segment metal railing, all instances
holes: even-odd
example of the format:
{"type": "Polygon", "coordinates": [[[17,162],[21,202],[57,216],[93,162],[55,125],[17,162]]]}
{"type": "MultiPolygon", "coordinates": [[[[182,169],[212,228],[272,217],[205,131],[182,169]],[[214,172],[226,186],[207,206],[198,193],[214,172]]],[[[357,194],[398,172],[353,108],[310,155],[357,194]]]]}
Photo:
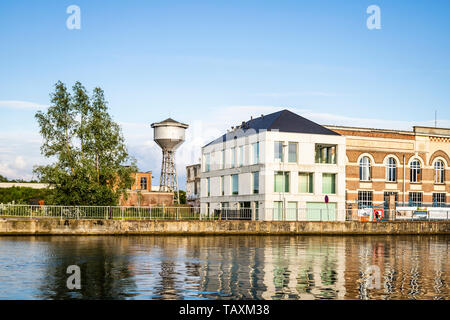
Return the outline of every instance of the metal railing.
{"type": "Polygon", "coordinates": [[[374,208],[354,208],[342,210],[332,209],[284,208],[247,208],[233,209],[229,208],[219,209],[210,209],[208,213],[206,208],[194,207],[138,207],[104,206],[72,206],[32,205],[0,204],[0,217],[46,218],[69,219],[94,219],[149,220],[253,220],[276,221],[385,221],[394,220],[398,221],[423,220],[450,220],[450,207],[432,207],[428,208],[402,207],[392,210],[384,209],[382,220],[374,219],[374,208]]]}

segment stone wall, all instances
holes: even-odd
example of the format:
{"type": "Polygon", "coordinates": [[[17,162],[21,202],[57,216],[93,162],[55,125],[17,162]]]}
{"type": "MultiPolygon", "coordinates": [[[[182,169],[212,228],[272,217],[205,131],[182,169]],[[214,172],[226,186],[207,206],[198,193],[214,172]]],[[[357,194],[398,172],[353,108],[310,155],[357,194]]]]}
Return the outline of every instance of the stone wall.
{"type": "Polygon", "coordinates": [[[70,220],[48,219],[6,218],[0,218],[0,235],[137,235],[243,235],[247,234],[260,235],[293,235],[297,234],[326,235],[388,235],[411,234],[416,235],[439,234],[450,234],[450,222],[442,221],[411,221],[373,222],[294,222],[268,221],[167,221],[123,220],[70,220]]]}

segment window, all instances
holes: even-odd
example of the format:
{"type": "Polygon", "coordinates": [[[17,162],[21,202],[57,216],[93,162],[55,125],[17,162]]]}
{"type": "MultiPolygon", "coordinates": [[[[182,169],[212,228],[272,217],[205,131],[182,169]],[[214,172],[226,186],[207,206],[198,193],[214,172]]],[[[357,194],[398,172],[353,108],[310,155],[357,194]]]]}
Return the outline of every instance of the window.
{"type": "Polygon", "coordinates": [[[274,144],[274,158],[277,162],[278,159],[280,162],[283,162],[283,145],[281,141],[275,141],[274,144]]]}
{"type": "Polygon", "coordinates": [[[446,193],[433,193],[433,207],[444,207],[446,204],[446,193]]]}
{"type": "Polygon", "coordinates": [[[259,220],[259,202],[257,201],[254,202],[255,216],[255,220],[259,220]]]}
{"type": "Polygon", "coordinates": [[[194,178],[197,177],[197,167],[194,167],[194,178]]]}
{"type": "Polygon", "coordinates": [[[240,146],[239,151],[240,164],[238,165],[243,166],[244,164],[244,146],[240,146]]]}
{"type": "Polygon", "coordinates": [[[421,206],[422,204],[422,193],[420,192],[410,192],[409,195],[409,205],[412,206],[421,206]]]}
{"type": "Polygon", "coordinates": [[[289,192],[289,172],[275,172],[274,179],[274,192],[289,192]]]}
{"type": "Polygon", "coordinates": [[[328,173],[323,173],[322,176],[322,193],[325,194],[335,194],[336,192],[336,174],[328,173]]]}
{"type": "Polygon", "coordinates": [[[373,203],[373,192],[371,191],[358,191],[358,208],[361,208],[372,207],[373,203]]]}
{"type": "Polygon", "coordinates": [[[315,151],[315,155],[316,163],[336,164],[336,145],[326,145],[316,144],[315,151]]]}
{"type": "Polygon", "coordinates": [[[435,183],[438,184],[443,184],[445,180],[444,174],[445,174],[443,161],[439,160],[438,160],[434,163],[435,179],[435,183]]]}
{"type": "Polygon", "coordinates": [[[198,195],[198,182],[195,181],[194,184],[194,194],[197,195],[198,195]]]}
{"type": "Polygon", "coordinates": [[[313,193],[313,173],[304,173],[300,172],[299,175],[299,188],[298,192],[301,193],[313,193]]]}
{"type": "Polygon", "coordinates": [[[274,205],[273,220],[283,220],[282,215],[283,217],[283,202],[281,201],[274,201],[274,205]]]}
{"type": "Polygon", "coordinates": [[[237,195],[239,190],[239,185],[238,176],[239,175],[235,174],[233,175],[232,176],[232,193],[233,195],[237,195]]]}
{"type": "Polygon", "coordinates": [[[209,172],[210,170],[210,154],[208,153],[209,154],[205,154],[205,172],[209,172]]]}
{"type": "Polygon", "coordinates": [[[236,165],[236,148],[232,148],[232,161],[231,166],[233,169],[236,165]]]}
{"type": "Polygon", "coordinates": [[[259,192],[259,172],[254,172],[252,173],[253,177],[253,192],[254,194],[258,194],[259,192]]]}
{"type": "Polygon", "coordinates": [[[288,147],[288,162],[295,163],[297,162],[297,145],[299,145],[295,142],[289,142],[288,147]]]}
{"type": "Polygon", "coordinates": [[[140,182],[140,189],[143,190],[147,190],[147,178],[145,177],[141,177],[140,182]]]}
{"type": "Polygon", "coordinates": [[[421,169],[420,162],[417,160],[413,160],[410,165],[410,182],[415,183],[417,183],[421,181],[421,169]]]}
{"type": "Polygon", "coordinates": [[[370,181],[371,179],[371,166],[369,157],[365,156],[361,158],[360,163],[360,180],[363,181],[370,181]]]}
{"type": "Polygon", "coordinates": [[[221,151],[222,155],[222,159],[221,168],[224,169],[225,167],[225,150],[223,150],[221,151]]]}
{"type": "Polygon", "coordinates": [[[396,161],[393,157],[389,157],[386,164],[386,181],[391,182],[396,182],[397,180],[397,174],[396,161]]]}
{"type": "Polygon", "coordinates": [[[259,162],[259,142],[252,144],[253,150],[253,164],[258,164],[259,162]]]}
{"type": "Polygon", "coordinates": [[[222,202],[221,205],[222,210],[227,210],[229,207],[229,203],[227,202],[222,202]]]}
{"type": "Polygon", "coordinates": [[[390,196],[393,195],[394,197],[394,206],[398,201],[398,193],[396,192],[384,192],[384,208],[387,209],[389,208],[389,204],[390,196]]]}
{"type": "Polygon", "coordinates": [[[285,220],[289,221],[293,221],[297,220],[297,202],[287,202],[286,215],[285,220]]]}
{"type": "Polygon", "coordinates": [[[210,194],[210,179],[208,176],[207,181],[207,195],[209,198],[210,194]]]}
{"type": "Polygon", "coordinates": [[[225,191],[224,184],[224,176],[221,176],[221,194],[224,195],[224,189],[225,191]]]}

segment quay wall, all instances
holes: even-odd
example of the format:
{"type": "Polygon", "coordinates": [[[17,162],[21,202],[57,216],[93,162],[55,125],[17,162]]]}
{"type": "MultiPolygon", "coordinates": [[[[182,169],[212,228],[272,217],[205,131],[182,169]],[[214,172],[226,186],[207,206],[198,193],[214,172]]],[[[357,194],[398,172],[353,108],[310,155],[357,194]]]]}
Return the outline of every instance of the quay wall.
{"type": "Polygon", "coordinates": [[[128,220],[70,220],[48,219],[12,218],[0,218],[0,235],[407,235],[417,235],[450,234],[450,221],[402,221],[366,222],[348,221],[344,222],[334,221],[330,222],[296,221],[194,221],[128,220]]]}

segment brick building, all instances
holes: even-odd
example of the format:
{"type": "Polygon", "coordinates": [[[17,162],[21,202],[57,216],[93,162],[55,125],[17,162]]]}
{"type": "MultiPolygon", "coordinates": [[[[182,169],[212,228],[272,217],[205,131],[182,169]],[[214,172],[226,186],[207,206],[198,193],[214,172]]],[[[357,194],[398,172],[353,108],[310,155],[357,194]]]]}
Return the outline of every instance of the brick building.
{"type": "Polygon", "coordinates": [[[346,137],[346,200],[347,208],[358,205],[358,207],[379,205],[386,208],[395,201],[398,206],[420,206],[441,207],[447,204],[447,196],[450,192],[450,174],[449,170],[450,158],[450,129],[415,126],[412,131],[407,131],[363,128],[336,126],[325,126],[328,128],[346,137]]]}
{"type": "Polygon", "coordinates": [[[152,191],[152,171],[146,172],[138,172],[133,174],[134,182],[131,188],[127,193],[128,197],[126,201],[122,196],[120,202],[120,206],[144,206],[173,205],[173,200],[174,194],[171,192],[166,192],[152,191]]]}
{"type": "Polygon", "coordinates": [[[186,196],[187,204],[196,207],[200,207],[200,181],[201,165],[199,164],[192,165],[186,166],[186,196]]]}

